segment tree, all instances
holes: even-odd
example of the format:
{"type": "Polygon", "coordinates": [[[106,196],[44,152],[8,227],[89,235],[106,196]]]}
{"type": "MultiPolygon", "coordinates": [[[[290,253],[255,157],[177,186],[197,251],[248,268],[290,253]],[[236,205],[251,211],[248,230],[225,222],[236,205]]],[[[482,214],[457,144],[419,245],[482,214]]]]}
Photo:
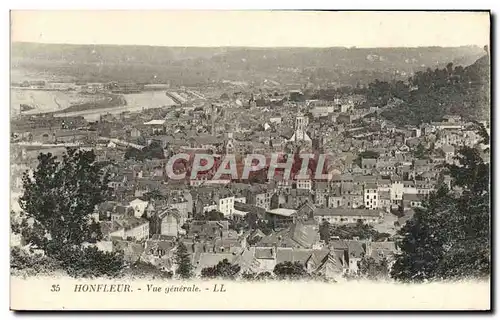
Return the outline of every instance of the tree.
{"type": "Polygon", "coordinates": [[[262,272],[256,275],[255,280],[259,281],[263,281],[270,280],[274,279],[273,274],[271,272],[267,271],[263,272],[262,272]]]}
{"type": "Polygon", "coordinates": [[[158,200],[165,200],[168,198],[158,190],[153,190],[148,192],[147,192],[142,195],[141,199],[145,201],[158,200]]]}
{"type": "Polygon", "coordinates": [[[247,272],[246,272],[242,274],[242,279],[249,281],[263,281],[270,280],[274,279],[273,275],[271,272],[267,271],[259,273],[247,272]]]}
{"type": "Polygon", "coordinates": [[[368,150],[366,151],[360,152],[357,157],[356,161],[355,161],[358,166],[361,167],[362,159],[375,159],[379,158],[380,154],[379,153],[375,151],[368,150]]]}
{"type": "Polygon", "coordinates": [[[141,278],[150,277],[154,279],[171,279],[173,275],[172,271],[166,271],[162,270],[156,266],[149,262],[143,261],[139,259],[133,263],[123,272],[126,277],[130,276],[134,278],[141,278]]]}
{"type": "Polygon", "coordinates": [[[373,257],[363,257],[358,263],[358,269],[359,275],[363,277],[372,280],[386,279],[389,275],[389,269],[388,262],[386,258],[381,259],[380,261],[376,261],[373,257]]]}
{"type": "Polygon", "coordinates": [[[177,263],[176,275],[183,279],[188,279],[192,277],[192,273],[193,267],[190,260],[189,254],[188,254],[186,246],[181,242],[179,242],[176,249],[175,257],[176,265],[177,263]]]}
{"type": "Polygon", "coordinates": [[[205,219],[209,221],[219,221],[224,220],[224,215],[222,212],[215,210],[211,210],[205,214],[205,219]]]}
{"type": "Polygon", "coordinates": [[[246,272],[242,274],[242,279],[248,281],[254,281],[257,275],[255,274],[257,273],[248,272],[246,272]]]}
{"type": "Polygon", "coordinates": [[[38,158],[39,164],[31,176],[27,171],[23,177],[24,194],[20,199],[20,205],[26,219],[34,219],[31,227],[25,225],[23,232],[29,232],[27,239],[29,243],[49,254],[53,253],[65,245],[72,246],[78,246],[85,242],[91,240],[92,221],[91,216],[96,205],[106,200],[109,194],[108,186],[109,176],[97,162],[93,151],[85,151],[73,149],[68,149],[61,162],[51,154],[40,154],[38,158]]]}
{"type": "Polygon", "coordinates": [[[105,252],[101,251],[96,247],[73,247],[71,248],[65,247],[57,256],[60,261],[63,268],[67,271],[70,276],[77,277],[115,276],[123,270],[124,264],[122,252],[105,252]]]}
{"type": "Polygon", "coordinates": [[[216,266],[203,268],[201,274],[203,278],[220,278],[233,280],[241,269],[239,265],[229,263],[228,259],[223,259],[223,261],[219,262],[216,266]]]}
{"type": "Polygon", "coordinates": [[[142,160],[142,156],[141,151],[137,149],[132,147],[128,147],[125,152],[124,157],[125,160],[131,159],[142,160]]]}
{"type": "Polygon", "coordinates": [[[416,125],[422,123],[441,120],[445,114],[456,114],[470,118],[480,118],[489,113],[485,106],[489,106],[489,93],[490,71],[489,56],[485,55],[473,64],[465,68],[461,67],[454,67],[450,62],[446,68],[433,70],[429,68],[425,71],[418,71],[408,79],[408,85],[401,83],[392,83],[388,86],[379,81],[369,85],[369,89],[367,93],[367,99],[370,104],[374,104],[378,101],[388,101],[387,97],[396,97],[403,100],[402,104],[395,108],[391,108],[382,112],[383,116],[399,125],[411,124],[416,125]]]}
{"type": "Polygon", "coordinates": [[[402,252],[396,259],[391,276],[402,281],[415,281],[449,279],[462,279],[466,277],[480,278],[490,276],[490,220],[489,165],[484,163],[477,150],[472,148],[465,147],[460,149],[457,158],[460,165],[448,165],[447,168],[454,184],[460,189],[450,190],[443,184],[425,203],[422,209],[417,209],[414,215],[399,232],[403,237],[401,244],[402,252]]]}
{"type": "Polygon", "coordinates": [[[249,228],[252,229],[256,227],[256,222],[257,224],[258,217],[257,213],[253,211],[249,211],[245,216],[245,220],[249,228]]]}
{"type": "Polygon", "coordinates": [[[414,156],[418,159],[424,159],[426,156],[427,151],[421,142],[416,147],[413,153],[414,156]]]}
{"type": "Polygon", "coordinates": [[[278,263],[275,267],[273,271],[276,276],[280,279],[304,279],[308,277],[308,273],[307,272],[302,264],[298,262],[293,262],[287,261],[282,263],[278,263]]]}
{"type": "Polygon", "coordinates": [[[362,220],[357,220],[356,224],[336,225],[330,225],[330,230],[331,234],[341,237],[343,239],[351,239],[356,237],[362,240],[365,239],[370,239],[375,241],[382,240],[390,236],[386,233],[381,233],[375,230],[373,226],[363,223],[362,220]]]}
{"type": "Polygon", "coordinates": [[[124,156],[125,160],[132,159],[139,161],[143,161],[147,159],[164,159],[165,157],[164,153],[163,148],[158,142],[154,141],[147,146],[140,150],[136,149],[137,148],[128,147],[126,151],[124,156]]]}
{"type": "Polygon", "coordinates": [[[330,239],[330,226],[329,222],[325,220],[320,226],[319,229],[320,239],[328,243],[330,239]]]}
{"type": "Polygon", "coordinates": [[[19,200],[22,211],[22,216],[19,223],[14,222],[13,230],[18,230],[31,247],[42,250],[48,256],[61,262],[62,267],[72,275],[96,275],[109,274],[118,272],[123,264],[122,257],[117,253],[105,253],[93,247],[84,247],[84,243],[94,243],[102,239],[102,235],[98,223],[93,220],[91,216],[96,206],[106,200],[109,194],[108,184],[109,176],[102,164],[97,162],[94,152],[69,148],[60,161],[50,153],[46,154],[41,153],[38,157],[38,166],[32,173],[26,172],[23,176],[24,195],[19,200]]]}
{"type": "Polygon", "coordinates": [[[442,278],[455,278],[474,277],[479,278],[489,276],[491,255],[490,234],[490,166],[483,161],[477,149],[465,147],[460,150],[457,158],[460,165],[448,165],[447,167],[453,180],[453,184],[462,190],[459,197],[454,197],[455,203],[445,229],[449,241],[446,246],[443,260],[437,274],[442,278]]]}

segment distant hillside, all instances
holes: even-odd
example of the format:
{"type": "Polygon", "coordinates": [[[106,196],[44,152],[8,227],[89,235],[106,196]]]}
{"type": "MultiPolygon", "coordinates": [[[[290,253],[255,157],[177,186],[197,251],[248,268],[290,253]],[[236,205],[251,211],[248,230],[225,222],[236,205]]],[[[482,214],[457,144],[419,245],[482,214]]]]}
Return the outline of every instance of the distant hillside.
{"type": "Polygon", "coordinates": [[[404,101],[399,107],[381,113],[384,117],[398,124],[419,124],[423,122],[439,121],[447,114],[455,114],[471,120],[490,120],[490,77],[491,73],[489,55],[485,55],[468,67],[454,66],[451,62],[444,68],[429,69],[424,72],[420,71],[408,80],[408,85],[399,82],[390,84],[378,82],[371,84],[368,92],[370,102],[378,101],[392,97],[396,97],[404,101]]]}
{"type": "Polygon", "coordinates": [[[467,65],[472,63],[483,54],[482,48],[473,46],[450,48],[433,47],[411,48],[227,48],[214,48],[95,45],[74,45],[19,43],[13,43],[11,49],[12,67],[34,72],[41,72],[91,81],[103,81],[116,80],[146,82],[154,81],[188,85],[199,84],[226,79],[251,82],[266,79],[273,79],[281,83],[302,82],[311,82],[315,83],[332,82],[344,85],[355,85],[359,83],[368,83],[375,79],[386,80],[403,78],[412,73],[430,67],[441,67],[451,61],[456,64],[467,65]]]}

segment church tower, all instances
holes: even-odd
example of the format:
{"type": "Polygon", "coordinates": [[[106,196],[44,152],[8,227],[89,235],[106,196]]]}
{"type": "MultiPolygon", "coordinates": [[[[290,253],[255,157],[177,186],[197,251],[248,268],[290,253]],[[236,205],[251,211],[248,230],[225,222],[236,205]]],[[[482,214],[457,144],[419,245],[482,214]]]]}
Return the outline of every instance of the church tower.
{"type": "Polygon", "coordinates": [[[224,152],[227,154],[231,154],[235,153],[235,142],[232,131],[231,131],[227,133],[227,137],[224,146],[224,152]]]}
{"type": "Polygon", "coordinates": [[[298,113],[295,119],[295,130],[293,135],[290,139],[289,141],[295,142],[300,141],[305,141],[310,143],[312,142],[311,138],[307,135],[308,118],[302,114],[298,113]]]}
{"type": "Polygon", "coordinates": [[[308,118],[303,115],[300,113],[296,116],[295,123],[295,127],[296,139],[299,140],[305,140],[307,126],[308,124],[308,118]]]}

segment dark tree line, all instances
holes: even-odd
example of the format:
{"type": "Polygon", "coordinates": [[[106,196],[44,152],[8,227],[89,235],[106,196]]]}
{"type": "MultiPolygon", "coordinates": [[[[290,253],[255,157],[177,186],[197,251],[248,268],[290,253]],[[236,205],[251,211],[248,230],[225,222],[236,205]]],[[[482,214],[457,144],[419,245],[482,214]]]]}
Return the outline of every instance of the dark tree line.
{"type": "Polygon", "coordinates": [[[446,68],[433,70],[429,68],[425,71],[419,71],[409,78],[407,84],[401,81],[389,83],[377,81],[369,86],[367,93],[368,102],[383,107],[391,98],[397,98],[403,101],[401,105],[382,112],[384,117],[400,125],[411,124],[415,125],[433,121],[439,121],[447,114],[456,114],[468,119],[483,118],[489,109],[489,56],[485,56],[472,65],[465,68],[461,66],[454,67],[452,63],[447,64],[446,68]]]}
{"type": "Polygon", "coordinates": [[[490,171],[489,164],[484,162],[479,151],[475,148],[463,147],[459,152],[457,157],[460,165],[448,165],[447,169],[452,178],[454,187],[452,191],[443,183],[436,192],[432,193],[422,209],[416,209],[415,214],[399,232],[404,237],[400,244],[403,252],[397,257],[391,273],[393,278],[403,281],[414,281],[489,277],[491,270],[490,220],[490,171]]]}

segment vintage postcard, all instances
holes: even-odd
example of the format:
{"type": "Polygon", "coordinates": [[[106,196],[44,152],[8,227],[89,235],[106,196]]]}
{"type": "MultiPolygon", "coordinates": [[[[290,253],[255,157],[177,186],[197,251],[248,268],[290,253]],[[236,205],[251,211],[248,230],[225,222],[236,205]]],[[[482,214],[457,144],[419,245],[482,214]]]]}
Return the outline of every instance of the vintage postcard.
{"type": "Polygon", "coordinates": [[[486,11],[392,11],[11,11],[10,138],[10,259],[11,310],[490,310],[491,244],[490,205],[490,150],[491,102],[490,13],[486,11]]]}

